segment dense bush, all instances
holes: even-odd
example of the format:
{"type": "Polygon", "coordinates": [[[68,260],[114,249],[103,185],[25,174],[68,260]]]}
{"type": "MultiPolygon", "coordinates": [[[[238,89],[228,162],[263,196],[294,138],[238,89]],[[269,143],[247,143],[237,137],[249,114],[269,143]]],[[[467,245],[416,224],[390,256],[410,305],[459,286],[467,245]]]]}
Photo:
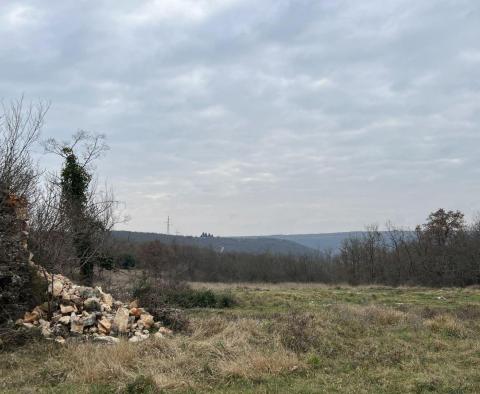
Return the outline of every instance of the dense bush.
{"type": "Polygon", "coordinates": [[[161,295],[161,299],[168,305],[173,305],[184,308],[222,308],[234,306],[235,301],[232,295],[224,293],[220,294],[217,294],[211,290],[199,290],[188,288],[175,290],[175,289],[165,292],[161,295]]]}
{"type": "Polygon", "coordinates": [[[123,269],[130,269],[135,267],[136,263],[134,256],[130,254],[124,254],[117,257],[117,266],[123,269]]]}
{"type": "Polygon", "coordinates": [[[208,289],[194,289],[188,286],[185,282],[165,281],[154,281],[143,278],[135,285],[133,293],[134,297],[142,300],[151,304],[153,298],[156,304],[161,305],[183,308],[221,308],[232,307],[236,302],[233,296],[228,293],[217,293],[208,289]]]}

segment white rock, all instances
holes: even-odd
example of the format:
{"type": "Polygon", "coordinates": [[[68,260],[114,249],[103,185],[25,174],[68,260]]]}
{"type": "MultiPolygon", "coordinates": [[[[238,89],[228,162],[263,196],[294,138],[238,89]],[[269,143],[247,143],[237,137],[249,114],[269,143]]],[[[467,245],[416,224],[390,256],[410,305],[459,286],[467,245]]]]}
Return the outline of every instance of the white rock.
{"type": "Polygon", "coordinates": [[[111,321],[104,317],[102,317],[102,319],[98,321],[98,326],[97,326],[100,333],[107,334],[111,333],[110,332],[111,326],[111,321]]]}
{"type": "Polygon", "coordinates": [[[84,323],[83,325],[83,320],[75,314],[75,312],[74,311],[71,315],[71,326],[70,331],[73,333],[77,334],[81,334],[83,333],[84,323]]]}
{"type": "Polygon", "coordinates": [[[101,298],[101,299],[103,303],[104,304],[111,308],[113,304],[113,298],[110,294],[104,293],[102,293],[101,298]]]}
{"type": "Polygon", "coordinates": [[[136,308],[138,308],[139,305],[138,300],[132,300],[134,301],[130,302],[129,307],[129,309],[136,308]]]}
{"type": "Polygon", "coordinates": [[[68,325],[70,322],[70,318],[71,320],[70,316],[63,316],[57,321],[60,323],[64,325],[68,325]]]}
{"type": "Polygon", "coordinates": [[[128,309],[124,307],[120,307],[117,311],[114,320],[114,324],[119,333],[125,333],[128,331],[129,311],[128,309]]]}
{"type": "Polygon", "coordinates": [[[50,328],[50,324],[49,322],[42,319],[41,318],[39,322],[41,329],[41,334],[46,338],[47,338],[51,337],[52,333],[52,331],[50,328]]]}
{"type": "Polygon", "coordinates": [[[104,336],[98,335],[100,336],[94,336],[93,341],[97,342],[101,342],[111,344],[115,344],[120,342],[120,339],[115,337],[109,336],[104,336]]]}
{"type": "Polygon", "coordinates": [[[49,327],[50,325],[51,324],[47,321],[43,319],[40,319],[39,322],[40,326],[43,327],[49,327]]]}
{"type": "Polygon", "coordinates": [[[27,312],[26,312],[23,319],[24,323],[32,323],[36,321],[40,318],[39,314],[36,312],[31,312],[33,313],[27,312]]]}
{"type": "Polygon", "coordinates": [[[117,307],[118,308],[123,307],[123,303],[120,301],[117,300],[113,302],[113,306],[117,307]]]}
{"type": "Polygon", "coordinates": [[[59,280],[54,280],[53,283],[53,291],[52,288],[52,284],[50,284],[49,289],[50,293],[54,294],[52,295],[56,297],[57,297],[62,293],[63,287],[63,283],[59,280]]]}
{"type": "Polygon", "coordinates": [[[73,286],[68,290],[68,294],[71,296],[76,295],[78,296],[79,295],[78,288],[77,286],[73,286]]]}
{"type": "Polygon", "coordinates": [[[154,319],[153,316],[148,313],[145,313],[140,316],[139,324],[141,322],[142,322],[144,327],[148,329],[152,327],[154,323],[154,319]]]}
{"type": "Polygon", "coordinates": [[[142,336],[147,336],[147,337],[149,336],[149,332],[145,330],[143,333],[139,331],[135,331],[134,334],[135,336],[144,337],[142,336]]]}
{"type": "Polygon", "coordinates": [[[160,327],[158,331],[160,333],[163,335],[164,335],[168,336],[173,335],[173,331],[172,330],[165,327],[160,327]]]}
{"type": "Polygon", "coordinates": [[[145,340],[149,338],[149,336],[147,335],[142,334],[138,332],[136,332],[134,336],[132,336],[129,340],[129,342],[140,342],[145,340]]]}
{"type": "Polygon", "coordinates": [[[61,304],[60,306],[60,310],[62,314],[70,314],[73,312],[77,312],[77,310],[76,306],[72,305],[65,305],[61,304]]]}
{"type": "Polygon", "coordinates": [[[154,339],[163,339],[164,337],[164,336],[161,332],[157,332],[153,335],[154,339]]]}
{"type": "Polygon", "coordinates": [[[65,290],[64,290],[61,295],[62,300],[66,301],[70,301],[71,299],[71,298],[70,294],[66,293],[65,290]]]}
{"type": "Polygon", "coordinates": [[[85,327],[94,325],[96,321],[96,314],[94,313],[89,313],[85,311],[82,312],[83,323],[85,327]]]}

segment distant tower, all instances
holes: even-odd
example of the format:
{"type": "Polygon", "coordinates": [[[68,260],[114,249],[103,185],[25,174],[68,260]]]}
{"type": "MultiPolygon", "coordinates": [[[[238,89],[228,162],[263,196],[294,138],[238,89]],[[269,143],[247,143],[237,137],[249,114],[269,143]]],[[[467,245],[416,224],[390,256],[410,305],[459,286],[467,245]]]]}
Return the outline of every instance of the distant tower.
{"type": "Polygon", "coordinates": [[[170,233],[170,229],[171,221],[170,223],[170,218],[168,215],[167,219],[167,223],[166,221],[167,227],[167,235],[171,234],[170,233]]]}

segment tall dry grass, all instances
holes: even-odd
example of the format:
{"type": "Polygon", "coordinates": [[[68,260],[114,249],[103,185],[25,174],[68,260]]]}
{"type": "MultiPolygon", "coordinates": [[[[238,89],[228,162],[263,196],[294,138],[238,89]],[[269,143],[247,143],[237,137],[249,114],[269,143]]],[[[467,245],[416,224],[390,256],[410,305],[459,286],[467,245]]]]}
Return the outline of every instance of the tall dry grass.
{"type": "Polygon", "coordinates": [[[199,319],[192,322],[195,328],[191,336],[178,335],[171,338],[153,339],[138,344],[134,344],[124,341],[114,346],[99,345],[92,343],[74,343],[61,346],[44,342],[31,347],[27,347],[18,352],[6,354],[0,365],[4,373],[0,379],[0,388],[12,388],[21,389],[25,383],[34,385],[40,383],[37,379],[39,371],[44,371],[44,375],[56,374],[59,379],[58,383],[68,383],[80,389],[83,385],[100,384],[109,384],[120,390],[127,383],[139,375],[151,376],[159,388],[167,389],[193,387],[207,388],[218,381],[228,382],[238,378],[255,379],[297,370],[303,366],[297,355],[283,346],[278,335],[272,335],[262,327],[262,321],[250,319],[241,319],[230,321],[215,317],[210,319],[199,319]],[[25,352],[48,355],[40,367],[33,359],[25,363],[25,352]],[[19,368],[9,368],[8,365],[14,365],[19,368]]]}
{"type": "Polygon", "coordinates": [[[180,390],[187,389],[209,391],[219,387],[228,387],[242,381],[257,382],[279,377],[292,377],[315,373],[333,373],[338,370],[338,381],[345,370],[368,372],[373,369],[384,376],[397,368],[401,371],[411,371],[413,377],[424,367],[423,361],[431,351],[438,359],[444,353],[450,357],[454,344],[459,343],[468,349],[467,344],[478,342],[478,333],[470,325],[478,328],[478,320],[462,320],[453,314],[444,313],[431,317],[422,316],[422,310],[400,310],[390,307],[375,305],[333,305],[315,313],[294,312],[261,318],[252,318],[233,316],[212,316],[204,318],[192,318],[192,334],[136,343],[122,342],[114,347],[89,343],[71,343],[64,346],[43,342],[26,346],[14,352],[2,353],[0,359],[0,391],[5,392],[64,392],[91,392],[93,387],[105,385],[115,392],[121,392],[141,375],[149,378],[158,390],[180,390]],[[402,333],[408,334],[411,339],[407,341],[402,333]]]}

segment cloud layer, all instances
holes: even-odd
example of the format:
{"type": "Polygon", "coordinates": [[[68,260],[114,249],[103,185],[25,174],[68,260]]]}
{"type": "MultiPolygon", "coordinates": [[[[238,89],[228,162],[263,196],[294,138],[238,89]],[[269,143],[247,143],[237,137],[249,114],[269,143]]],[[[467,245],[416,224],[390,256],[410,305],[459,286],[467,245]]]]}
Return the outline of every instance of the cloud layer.
{"type": "Polygon", "coordinates": [[[479,210],[480,139],[480,4],[475,0],[415,1],[279,1],[191,0],[130,2],[118,1],[3,1],[0,6],[0,94],[5,100],[25,94],[28,99],[41,98],[52,100],[45,133],[63,139],[79,128],[106,133],[112,149],[99,166],[132,218],[126,228],[148,231],[164,231],[167,214],[172,217],[175,229],[181,233],[252,234],[318,232],[361,229],[365,224],[389,220],[407,227],[423,221],[428,212],[441,206],[473,214],[479,210]]]}

